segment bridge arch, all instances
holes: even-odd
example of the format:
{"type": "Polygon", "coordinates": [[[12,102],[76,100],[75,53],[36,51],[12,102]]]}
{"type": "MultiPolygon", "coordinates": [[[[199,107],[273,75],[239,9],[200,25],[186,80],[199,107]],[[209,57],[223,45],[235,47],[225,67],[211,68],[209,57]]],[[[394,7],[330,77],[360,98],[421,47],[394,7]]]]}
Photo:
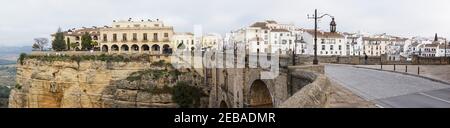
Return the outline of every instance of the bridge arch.
{"type": "Polygon", "coordinates": [[[266,83],[261,80],[257,79],[259,80],[255,80],[250,87],[250,95],[249,100],[250,102],[248,107],[253,108],[272,108],[274,103],[273,102],[273,98],[270,92],[269,88],[266,83]]]}

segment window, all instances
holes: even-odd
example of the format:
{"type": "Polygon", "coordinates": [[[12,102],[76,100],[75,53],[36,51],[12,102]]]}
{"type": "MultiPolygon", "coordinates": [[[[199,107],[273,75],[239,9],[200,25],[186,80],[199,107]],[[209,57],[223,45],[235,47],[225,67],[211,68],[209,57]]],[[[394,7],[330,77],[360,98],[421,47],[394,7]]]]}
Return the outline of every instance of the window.
{"type": "Polygon", "coordinates": [[[260,42],[257,42],[257,45],[260,45],[260,42]]]}
{"type": "Polygon", "coordinates": [[[167,38],[169,37],[169,34],[168,33],[164,33],[164,37],[167,38]]]}
{"type": "Polygon", "coordinates": [[[292,44],[292,40],[289,40],[289,44],[292,44]]]}
{"type": "Polygon", "coordinates": [[[280,33],[280,37],[284,36],[282,35],[284,34],[280,33]]]}
{"type": "Polygon", "coordinates": [[[330,50],[334,50],[334,46],[332,45],[330,45],[330,50]]]}
{"type": "Polygon", "coordinates": [[[133,33],[133,41],[137,41],[137,33],[133,33]]]}
{"type": "Polygon", "coordinates": [[[154,33],[153,35],[153,39],[154,41],[158,41],[158,33],[154,33]]]}
{"type": "Polygon", "coordinates": [[[145,41],[149,40],[148,39],[147,33],[143,33],[143,40],[145,41]]]}
{"type": "Polygon", "coordinates": [[[325,45],[322,45],[322,50],[325,50],[325,45]]]}
{"type": "Polygon", "coordinates": [[[340,44],[339,46],[339,50],[342,50],[342,46],[340,44]]]}
{"type": "Polygon", "coordinates": [[[325,44],[325,39],[321,39],[321,44],[325,44]]]}
{"type": "Polygon", "coordinates": [[[139,24],[135,24],[135,25],[133,26],[137,28],[141,26],[139,24]]]}
{"type": "Polygon", "coordinates": [[[107,39],[107,34],[103,34],[103,41],[105,41],[106,43],[107,39]]]}
{"type": "Polygon", "coordinates": [[[113,34],[113,41],[117,41],[117,34],[113,34]]]}
{"type": "Polygon", "coordinates": [[[123,41],[127,41],[127,34],[125,33],[123,33],[122,38],[123,41]]]}
{"type": "Polygon", "coordinates": [[[116,28],[120,28],[120,25],[116,25],[116,28]]]}

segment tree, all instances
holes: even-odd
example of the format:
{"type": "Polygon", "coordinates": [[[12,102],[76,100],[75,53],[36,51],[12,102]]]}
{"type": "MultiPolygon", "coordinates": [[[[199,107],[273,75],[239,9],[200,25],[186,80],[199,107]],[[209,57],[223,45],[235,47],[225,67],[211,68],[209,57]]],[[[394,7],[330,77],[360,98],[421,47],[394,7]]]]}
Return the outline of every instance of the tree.
{"type": "Polygon", "coordinates": [[[92,41],[91,43],[92,47],[95,47],[99,45],[100,44],[96,41],[92,41]]]}
{"type": "Polygon", "coordinates": [[[202,92],[202,90],[196,87],[191,86],[186,82],[179,82],[174,86],[173,91],[173,95],[172,100],[178,104],[181,108],[187,108],[192,107],[194,108],[199,106],[200,104],[200,98],[204,95],[202,92]]]}
{"type": "Polygon", "coordinates": [[[36,44],[37,43],[33,44],[32,48],[34,49],[32,50],[39,50],[41,48],[36,44]]]}
{"type": "Polygon", "coordinates": [[[92,49],[92,42],[93,44],[92,38],[88,32],[86,32],[82,37],[81,46],[82,44],[82,50],[86,50],[85,51],[92,49]]]}
{"type": "Polygon", "coordinates": [[[64,39],[64,34],[61,30],[61,28],[58,28],[58,30],[56,34],[55,33],[55,38],[52,43],[52,46],[53,50],[58,51],[62,51],[66,49],[66,43],[64,39]]]}
{"type": "Polygon", "coordinates": [[[34,49],[38,50],[43,51],[45,46],[48,44],[49,40],[46,38],[35,38],[34,40],[33,49],[34,49]]]}
{"type": "Polygon", "coordinates": [[[66,47],[67,45],[67,50],[71,50],[71,43],[70,38],[67,38],[67,40],[66,47]]]}
{"type": "Polygon", "coordinates": [[[78,43],[71,43],[70,46],[71,49],[76,50],[79,45],[78,43]]]}

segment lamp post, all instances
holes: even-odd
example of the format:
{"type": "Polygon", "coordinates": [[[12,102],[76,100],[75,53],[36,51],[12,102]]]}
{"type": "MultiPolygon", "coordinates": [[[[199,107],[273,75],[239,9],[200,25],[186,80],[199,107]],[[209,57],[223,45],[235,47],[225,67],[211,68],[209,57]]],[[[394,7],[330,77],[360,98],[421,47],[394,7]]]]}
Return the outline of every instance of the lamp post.
{"type": "Polygon", "coordinates": [[[330,24],[331,29],[329,30],[332,32],[336,32],[336,25],[335,21],[334,16],[332,16],[328,14],[324,14],[320,16],[318,16],[317,11],[317,9],[315,9],[315,14],[312,16],[310,17],[308,14],[308,19],[313,19],[315,20],[315,24],[314,39],[314,56],[313,65],[318,65],[317,52],[317,30],[318,26],[317,25],[318,19],[320,19],[326,16],[328,16],[332,18],[332,20],[330,24]]]}

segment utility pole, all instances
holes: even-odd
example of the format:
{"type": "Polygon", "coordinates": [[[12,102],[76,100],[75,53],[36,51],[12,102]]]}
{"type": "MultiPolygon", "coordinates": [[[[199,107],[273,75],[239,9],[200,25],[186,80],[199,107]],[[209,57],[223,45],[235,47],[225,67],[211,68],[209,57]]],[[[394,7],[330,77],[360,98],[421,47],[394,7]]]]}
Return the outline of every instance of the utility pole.
{"type": "Polygon", "coordinates": [[[317,52],[318,48],[317,50],[317,9],[315,9],[315,13],[314,17],[315,21],[315,31],[314,46],[314,58],[313,63],[314,65],[318,65],[317,52]]]}

